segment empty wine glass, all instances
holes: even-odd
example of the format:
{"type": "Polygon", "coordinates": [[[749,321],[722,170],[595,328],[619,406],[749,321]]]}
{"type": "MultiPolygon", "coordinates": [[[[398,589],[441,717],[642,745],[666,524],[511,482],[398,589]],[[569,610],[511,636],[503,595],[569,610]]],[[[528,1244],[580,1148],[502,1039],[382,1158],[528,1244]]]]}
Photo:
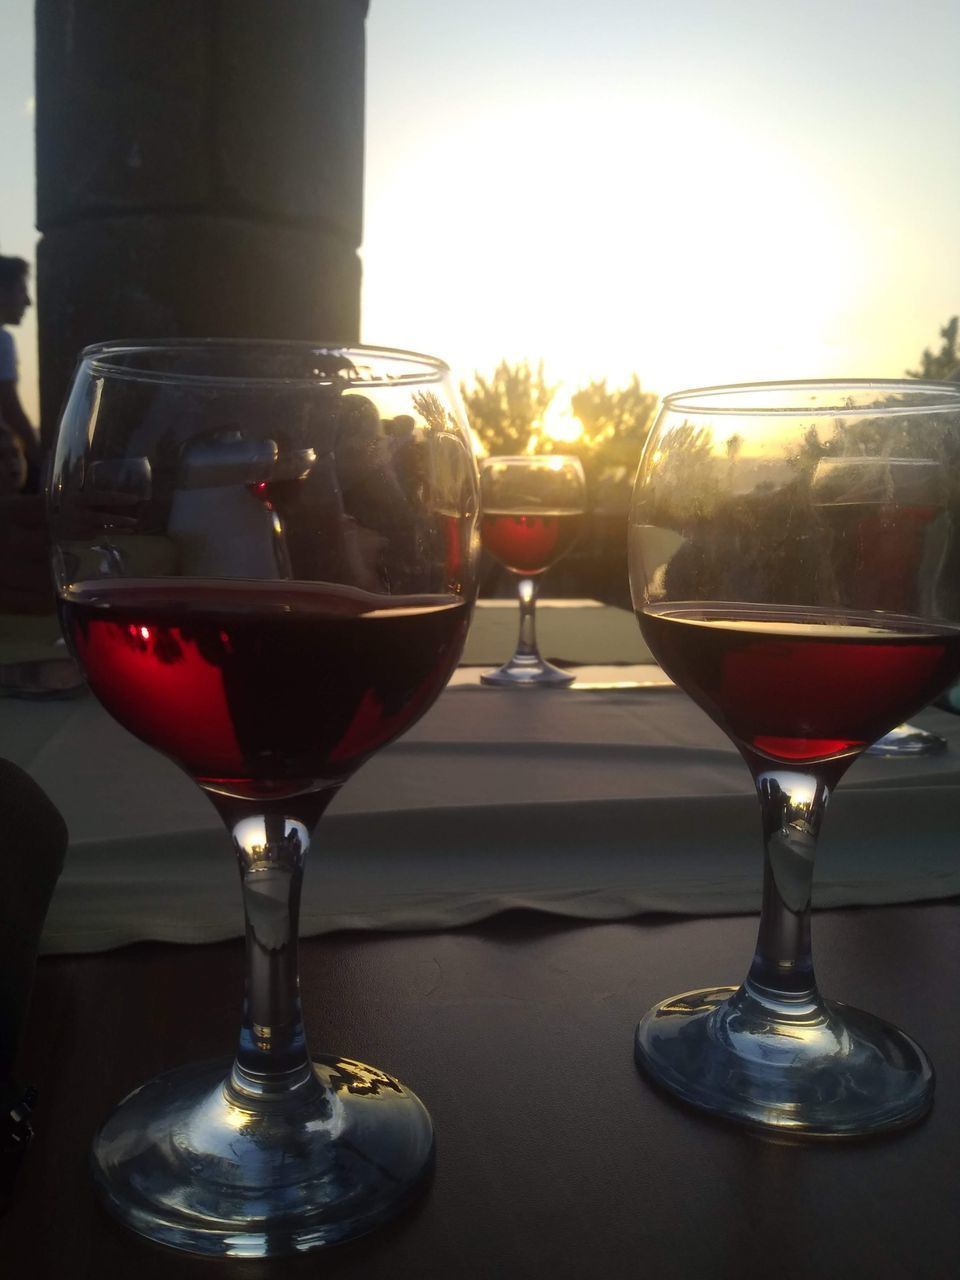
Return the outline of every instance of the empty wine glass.
{"type": "Polygon", "coordinates": [[[283,343],[202,342],[105,344],[84,352],[61,423],[49,495],[61,620],[93,693],[121,724],[182,767],[204,791],[227,824],[238,859],[246,927],[246,990],[235,1058],[179,1067],[139,1087],[109,1115],[93,1142],[93,1173],[104,1206],[128,1226],[154,1240],[199,1253],[270,1256],[307,1250],[366,1233],[398,1212],[426,1185],[433,1159],[432,1122],[416,1096],[390,1075],[346,1057],[309,1055],[302,1022],[297,961],[297,924],[304,859],[317,821],[347,777],[430,708],[459,659],[476,585],[478,484],[464,419],[446,367],[435,359],[400,352],[283,343]]]}
{"type": "Polygon", "coordinates": [[[585,478],[579,458],[559,455],[524,455],[486,458],[480,463],[482,546],[517,578],[520,613],[519,636],[514,654],[500,669],[480,675],[483,684],[506,687],[569,686],[576,677],[541,658],[536,637],[535,606],[541,581],[546,570],[568,552],[582,532],[585,521],[585,478]]]}
{"type": "Polygon", "coordinates": [[[661,1002],[643,1018],[636,1033],[636,1060],[650,1076],[683,1099],[713,1113],[766,1128],[819,1135],[862,1134],[909,1123],[925,1113],[933,1097],[933,1072],[925,1053],[907,1034],[866,1013],[822,998],[815,979],[810,944],[810,899],[815,850],[827,799],[858,754],[892,727],[925,705],[960,671],[960,388],[918,382],[776,383],[683,392],[666,398],[640,463],[629,524],[631,584],[642,635],[667,672],[729,735],[752,772],[760,802],[765,853],[762,911],[756,952],[743,985],[695,991],[661,1002]]]}

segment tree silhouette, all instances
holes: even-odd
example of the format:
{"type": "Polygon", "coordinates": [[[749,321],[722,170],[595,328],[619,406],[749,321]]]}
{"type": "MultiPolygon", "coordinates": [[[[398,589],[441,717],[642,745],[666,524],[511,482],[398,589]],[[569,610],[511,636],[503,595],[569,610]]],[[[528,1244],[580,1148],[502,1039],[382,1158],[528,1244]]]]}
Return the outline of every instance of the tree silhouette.
{"type": "Polygon", "coordinates": [[[940,350],[936,355],[929,348],[924,350],[921,359],[921,367],[917,370],[907,370],[907,376],[929,380],[949,380],[960,373],[960,352],[958,352],[958,328],[960,317],[954,315],[940,331],[942,342],[940,350]]]}
{"type": "Polygon", "coordinates": [[[574,441],[554,441],[543,427],[543,419],[559,388],[547,381],[542,360],[534,368],[527,362],[512,364],[504,359],[489,378],[476,374],[473,388],[460,384],[471,425],[488,453],[492,455],[563,452],[581,457],[589,482],[611,489],[630,488],[657,402],[657,394],[643,390],[636,373],[626,387],[609,389],[606,379],[595,380],[574,392],[570,400],[570,414],[580,422],[583,434],[574,441]]]}
{"type": "Polygon", "coordinates": [[[584,431],[581,447],[585,455],[584,461],[593,470],[619,469],[632,481],[657,403],[657,394],[642,390],[638,376],[633,374],[630,382],[625,388],[609,390],[605,379],[592,382],[572,395],[571,412],[582,424],[584,431]]]}
{"type": "Polygon", "coordinates": [[[547,383],[542,360],[534,370],[526,360],[513,365],[503,359],[489,379],[476,373],[473,389],[461,383],[461,392],[471,425],[488,453],[495,455],[514,455],[526,453],[537,438],[541,422],[557,391],[557,386],[547,383]]]}

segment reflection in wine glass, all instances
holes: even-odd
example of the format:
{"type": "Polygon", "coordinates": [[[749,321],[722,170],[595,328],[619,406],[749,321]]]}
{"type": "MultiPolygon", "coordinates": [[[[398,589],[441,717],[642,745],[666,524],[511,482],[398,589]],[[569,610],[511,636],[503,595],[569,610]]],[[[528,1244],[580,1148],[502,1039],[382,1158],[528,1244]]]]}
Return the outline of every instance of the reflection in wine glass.
{"type": "Polygon", "coordinates": [[[430,708],[460,658],[476,587],[478,483],[461,410],[444,364],[406,353],[317,347],[303,343],[185,342],[174,344],[108,344],[85,352],[63,418],[49,490],[61,622],[93,692],[118,722],[181,766],[205,792],[227,824],[238,860],[246,925],[246,990],[235,1059],[178,1068],[148,1082],[119,1104],[94,1139],[93,1170],[101,1200],[122,1222],[154,1240],[201,1253],[266,1256],[300,1252],[365,1233],[395,1215],[424,1187],[433,1161],[430,1117],[414,1094],[383,1072],[334,1055],[310,1057],[301,1016],[297,955],[298,910],[305,857],[318,820],[347,777],[430,708]]]}
{"type": "Polygon", "coordinates": [[[729,735],[751,770],[760,802],[765,853],[762,911],[756,952],[743,985],[693,992],[658,1004],[637,1028],[636,1060],[648,1074],[682,1098],[714,1114],[768,1129],[822,1135],[869,1133],[910,1123],[925,1112],[933,1098],[933,1072],[924,1051],[904,1033],[858,1010],[822,998],[814,976],[810,934],[810,901],[814,856],[827,799],[847,769],[872,742],[928,702],[960,672],[960,389],[916,382],[774,384],[682,392],[665,399],[638,471],[629,525],[631,585],[642,634],[664,669],[729,735]]]}
{"type": "Polygon", "coordinates": [[[519,636],[514,654],[500,669],[480,675],[483,684],[511,688],[565,686],[573,683],[575,676],[542,659],[538,649],[535,622],[536,599],[544,572],[568,552],[582,532],[585,520],[585,478],[579,458],[558,455],[485,458],[481,464],[481,537],[484,548],[517,578],[520,613],[519,636]]]}
{"type": "MultiPolygon", "coordinates": [[[[942,505],[943,475],[939,465],[929,458],[821,458],[813,477],[813,495],[822,520],[829,522],[837,538],[846,542],[846,554],[858,561],[858,571],[869,584],[878,608],[882,608],[884,598],[899,599],[904,593],[904,579],[913,576],[916,558],[935,553],[937,539],[929,529],[942,505]]],[[[945,739],[913,724],[900,724],[866,749],[865,754],[889,758],[940,754],[947,749],[945,739]]]]}

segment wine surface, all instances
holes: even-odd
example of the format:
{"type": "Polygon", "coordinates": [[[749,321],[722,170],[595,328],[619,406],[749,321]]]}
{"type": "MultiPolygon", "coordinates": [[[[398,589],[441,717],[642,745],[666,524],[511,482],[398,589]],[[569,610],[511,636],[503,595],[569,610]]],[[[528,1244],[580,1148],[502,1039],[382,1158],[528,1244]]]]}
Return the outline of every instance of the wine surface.
{"type": "Polygon", "coordinates": [[[581,534],[585,519],[583,511],[539,512],[531,514],[485,510],[481,522],[481,537],[484,547],[510,571],[527,577],[542,573],[565,554],[581,534]]]}
{"type": "Polygon", "coordinates": [[[64,628],[94,693],[109,712],[131,732],[181,764],[202,786],[228,794],[252,797],[292,795],[349,775],[368,755],[407,729],[433,703],[459,659],[469,620],[469,606],[457,596],[390,597],[330,584],[275,581],[178,579],[116,579],[77,584],[59,602],[64,628]]]}
{"type": "Polygon", "coordinates": [[[807,763],[854,755],[924,706],[960,672],[960,628],[927,624],[919,619],[879,613],[846,613],[824,609],[695,602],[648,606],[637,613],[644,639],[667,673],[741,746],[779,762],[807,763]]]}

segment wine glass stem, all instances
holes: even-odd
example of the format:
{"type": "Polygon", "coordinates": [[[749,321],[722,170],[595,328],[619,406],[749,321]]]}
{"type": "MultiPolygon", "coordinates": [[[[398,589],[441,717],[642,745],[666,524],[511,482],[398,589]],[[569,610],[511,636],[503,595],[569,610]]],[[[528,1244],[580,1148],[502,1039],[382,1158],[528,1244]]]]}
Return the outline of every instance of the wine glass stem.
{"type": "Polygon", "coordinates": [[[811,889],[817,840],[829,792],[825,780],[817,774],[783,769],[766,770],[755,775],[761,806],[764,841],[764,880],[762,910],[756,949],[745,986],[750,994],[763,1002],[797,1004],[819,1002],[812,957],[810,927],[811,889]]]}
{"type": "Polygon", "coordinates": [[[287,1093],[313,1079],[302,1020],[297,949],[300,900],[304,863],[311,832],[300,820],[274,812],[247,815],[232,824],[232,834],[239,865],[246,929],[246,966],[243,1020],[231,1080],[234,1090],[251,1098],[275,1097],[287,1093]]]}
{"type": "Polygon", "coordinates": [[[537,579],[529,577],[521,577],[518,583],[518,591],[520,611],[520,619],[519,632],[514,659],[522,659],[528,662],[532,659],[539,661],[540,657],[536,635],[535,610],[539,584],[537,579]]]}

